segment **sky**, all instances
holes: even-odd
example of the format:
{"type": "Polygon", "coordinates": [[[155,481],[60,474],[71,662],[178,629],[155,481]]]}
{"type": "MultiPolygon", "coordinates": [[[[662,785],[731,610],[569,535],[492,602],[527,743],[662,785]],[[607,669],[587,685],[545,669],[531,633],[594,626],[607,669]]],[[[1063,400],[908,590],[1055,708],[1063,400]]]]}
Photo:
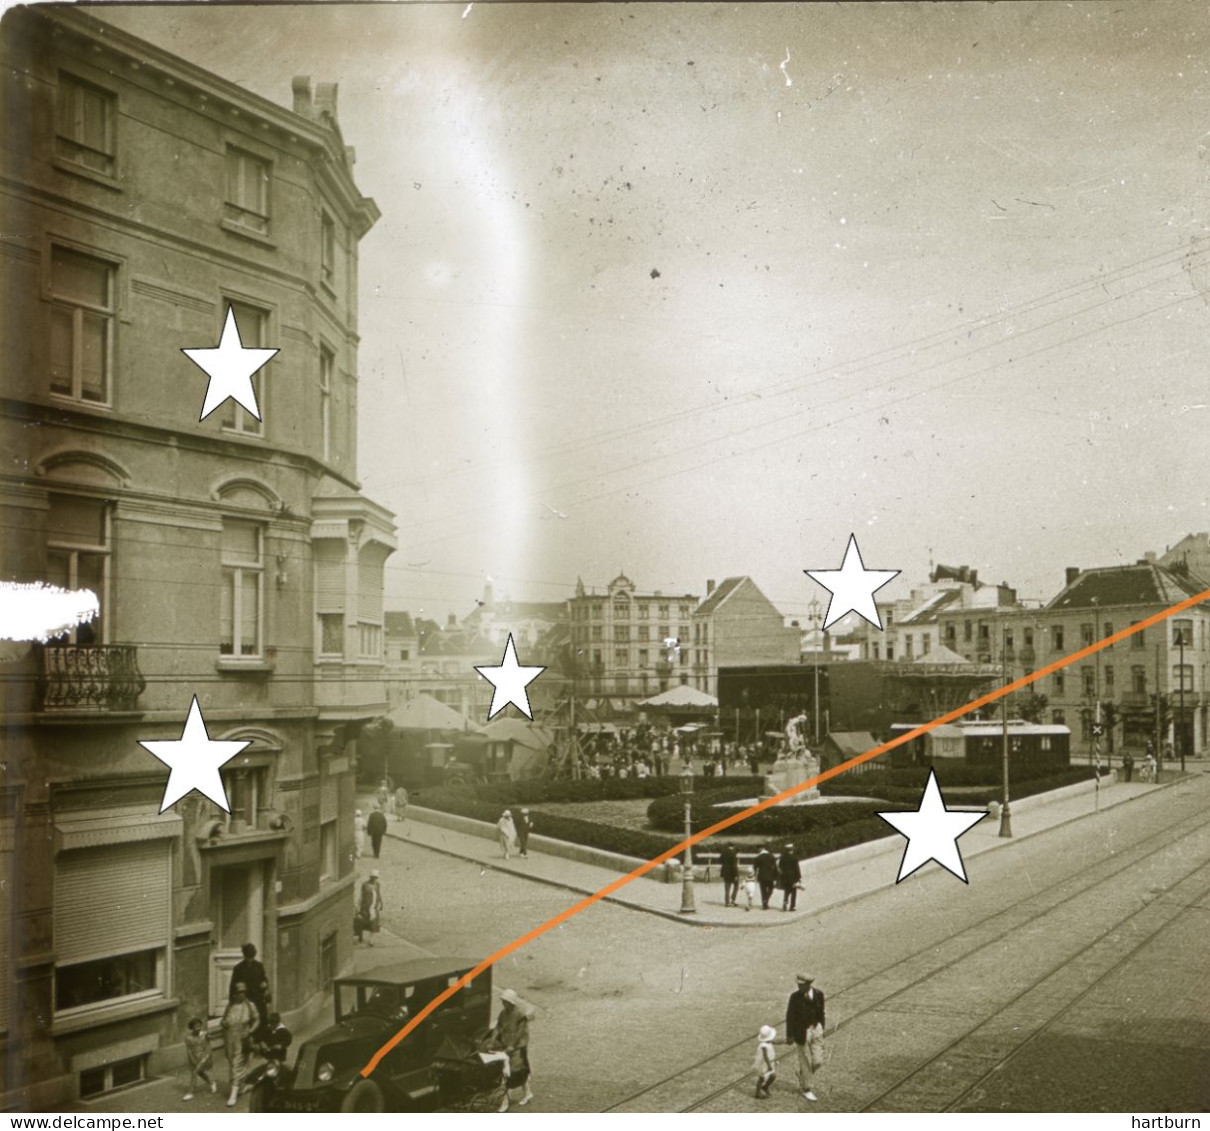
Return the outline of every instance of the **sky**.
{"type": "Polygon", "coordinates": [[[396,512],[400,550],[387,562],[387,606],[437,618],[469,612],[489,578],[496,596],[556,601],[625,573],[641,592],[705,593],[705,580],[748,573],[788,617],[805,618],[811,599],[828,597],[802,570],[838,569],[851,532],[868,567],[903,571],[879,596],[905,596],[935,562],[971,566],[1037,600],[1059,591],[1065,567],[1124,564],[1209,527],[1206,340],[1210,332],[1210,91],[1205,4],[1157,3],[868,4],[432,4],[107,7],[94,13],[284,106],[295,74],[338,83],[340,128],[357,153],[356,181],[383,213],[360,247],[360,475],[365,494],[396,512]]]}

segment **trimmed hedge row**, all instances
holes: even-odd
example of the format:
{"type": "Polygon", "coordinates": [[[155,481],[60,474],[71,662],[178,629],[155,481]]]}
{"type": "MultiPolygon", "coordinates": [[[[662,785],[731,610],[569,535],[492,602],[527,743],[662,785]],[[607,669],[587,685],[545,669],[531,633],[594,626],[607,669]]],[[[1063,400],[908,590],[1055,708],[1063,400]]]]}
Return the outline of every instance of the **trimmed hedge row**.
{"type": "MultiPolygon", "coordinates": [[[[808,805],[773,807],[749,817],[734,827],[736,834],[758,836],[788,836],[832,828],[868,818],[881,807],[881,803],[871,800],[808,805]]],[[[745,795],[729,790],[694,793],[692,805],[692,825],[695,832],[708,827],[736,810],[720,808],[720,803],[742,799],[745,795]]],[[[669,832],[684,830],[684,802],[680,796],[656,799],[648,808],[648,821],[654,828],[669,832]]]]}
{"type": "MultiPolygon", "coordinates": [[[[872,798],[896,804],[917,805],[928,773],[926,769],[917,785],[894,779],[895,770],[891,774],[873,773],[831,780],[821,785],[821,794],[872,798]]],[[[1093,777],[1093,768],[1086,766],[1071,766],[1049,775],[1020,781],[1010,778],[1010,796],[1018,799],[1064,787],[1093,777]]],[[[961,805],[983,805],[1002,796],[1002,788],[999,777],[975,785],[949,781],[938,772],[938,778],[947,803],[961,805]]]]}
{"type": "MultiPolygon", "coordinates": [[[[517,781],[424,789],[415,792],[414,798],[417,804],[430,805],[430,797],[456,792],[501,808],[512,806],[562,802],[586,802],[656,798],[679,794],[680,778],[675,775],[641,778],[583,779],[579,780],[535,778],[517,781]]],[[[738,791],[735,797],[758,795],[763,788],[763,777],[729,777],[723,780],[738,791]]],[[[500,817],[498,811],[491,820],[500,817]]],[[[445,806],[431,805],[437,809],[445,806]]]]}
{"type": "MultiPolygon", "coordinates": [[[[531,814],[533,833],[581,845],[646,860],[658,855],[679,842],[682,838],[623,828],[542,812],[531,814]]],[[[501,814],[501,802],[475,798],[470,789],[441,787],[426,790],[416,798],[416,803],[426,807],[495,824],[501,814]]]]}

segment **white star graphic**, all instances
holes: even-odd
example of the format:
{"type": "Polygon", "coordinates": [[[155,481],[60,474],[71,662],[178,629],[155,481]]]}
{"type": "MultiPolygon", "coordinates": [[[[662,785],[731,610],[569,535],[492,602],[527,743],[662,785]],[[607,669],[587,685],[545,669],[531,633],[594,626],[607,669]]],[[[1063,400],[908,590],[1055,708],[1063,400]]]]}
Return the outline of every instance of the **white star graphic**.
{"type": "Polygon", "coordinates": [[[200,419],[204,419],[230,397],[259,420],[261,417],[251,377],[277,353],[278,349],[243,347],[232,306],[228,306],[226,319],[219,346],[206,348],[185,348],[181,351],[210,376],[200,419]]]}
{"type": "Polygon", "coordinates": [[[851,535],[842,567],[838,570],[806,570],[802,571],[832,593],[822,628],[827,629],[852,610],[881,630],[882,626],[873,597],[874,593],[899,574],[899,570],[869,570],[864,567],[855,537],[851,535]]]}
{"type": "Polygon", "coordinates": [[[518,662],[512,636],[510,632],[501,665],[495,666],[476,666],[474,670],[494,685],[494,691],[489,716],[489,721],[510,703],[516,705],[527,718],[533,718],[526,689],[527,685],[539,676],[546,668],[538,666],[521,666],[518,662]]]}
{"type": "Polygon", "coordinates": [[[230,812],[227,796],[218,769],[250,744],[250,740],[210,740],[198,702],[195,695],[180,740],[138,741],[140,745],[171,769],[161,807],[161,813],[178,800],[195,789],[216,803],[225,811],[230,812]]]}
{"type": "Polygon", "coordinates": [[[920,806],[916,812],[878,812],[880,817],[909,839],[897,878],[897,884],[930,860],[934,860],[962,880],[968,882],[956,840],[987,815],[986,811],[978,813],[949,811],[945,806],[934,773],[931,769],[920,806]]]}

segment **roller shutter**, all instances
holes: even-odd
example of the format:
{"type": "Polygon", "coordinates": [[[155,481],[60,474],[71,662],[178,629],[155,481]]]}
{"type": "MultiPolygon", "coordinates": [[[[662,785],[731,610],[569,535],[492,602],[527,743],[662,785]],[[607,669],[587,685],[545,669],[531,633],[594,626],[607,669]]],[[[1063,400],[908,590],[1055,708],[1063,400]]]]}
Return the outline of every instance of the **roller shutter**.
{"type": "Polygon", "coordinates": [[[163,947],[168,945],[171,928],[171,883],[169,842],[158,840],[61,852],[56,859],[54,906],[54,936],[57,964],[61,966],[107,956],[163,947]]]}
{"type": "Polygon", "coordinates": [[[343,612],[345,608],[346,580],[345,543],[327,539],[314,542],[314,557],[316,584],[316,610],[322,613],[343,612]]]}

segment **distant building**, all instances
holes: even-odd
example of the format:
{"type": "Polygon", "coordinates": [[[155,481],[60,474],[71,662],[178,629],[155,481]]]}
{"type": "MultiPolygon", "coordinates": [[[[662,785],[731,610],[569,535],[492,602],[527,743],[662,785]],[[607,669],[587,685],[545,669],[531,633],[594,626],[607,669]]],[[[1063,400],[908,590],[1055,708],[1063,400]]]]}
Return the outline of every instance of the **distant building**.
{"type": "Polygon", "coordinates": [[[3,341],[3,577],[91,588],[100,596],[100,619],[19,656],[0,670],[6,770],[0,789],[0,1107],[43,1110],[177,1069],[188,1018],[221,1016],[242,943],[256,944],[278,1009],[291,1027],[316,1019],[333,978],[351,963],[354,773],[358,730],[386,708],[382,666],[382,565],[395,546],[393,515],[360,494],[357,483],[357,246],[379,214],[353,181],[352,160],[336,121],[336,86],[295,79],[291,111],[70,7],[30,6],[6,12],[0,44],[6,78],[0,254],[8,287],[3,341]],[[195,792],[159,813],[168,771],[136,743],[141,739],[178,739],[196,693],[212,738],[251,742],[222,772],[230,813],[195,792]],[[216,344],[230,305],[245,344],[281,347],[256,378],[261,420],[228,401],[199,425],[206,378],[179,349],[216,344]]]}
{"type": "Polygon", "coordinates": [[[544,661],[531,661],[532,650],[555,625],[566,624],[568,620],[568,606],[566,601],[546,602],[515,601],[510,598],[495,599],[493,588],[490,584],[484,587],[483,599],[461,621],[461,626],[466,630],[488,638],[500,647],[501,655],[508,637],[512,634],[521,664],[544,661]]]}
{"type": "MultiPolygon", "coordinates": [[[[1210,588],[1210,533],[1188,534],[1158,558],[1159,564],[1165,567],[1182,566],[1188,570],[1190,576],[1205,589],[1210,588]]],[[[1146,559],[1154,561],[1155,555],[1147,554],[1146,559]]]]}
{"type": "Polygon", "coordinates": [[[797,628],[787,626],[784,617],[749,576],[729,577],[716,587],[714,581],[706,581],[707,596],[693,612],[692,639],[687,645],[692,649],[692,682],[697,688],[712,695],[717,695],[717,675],[719,667],[761,664],[781,664],[798,662],[801,652],[801,631],[797,628]]]}

